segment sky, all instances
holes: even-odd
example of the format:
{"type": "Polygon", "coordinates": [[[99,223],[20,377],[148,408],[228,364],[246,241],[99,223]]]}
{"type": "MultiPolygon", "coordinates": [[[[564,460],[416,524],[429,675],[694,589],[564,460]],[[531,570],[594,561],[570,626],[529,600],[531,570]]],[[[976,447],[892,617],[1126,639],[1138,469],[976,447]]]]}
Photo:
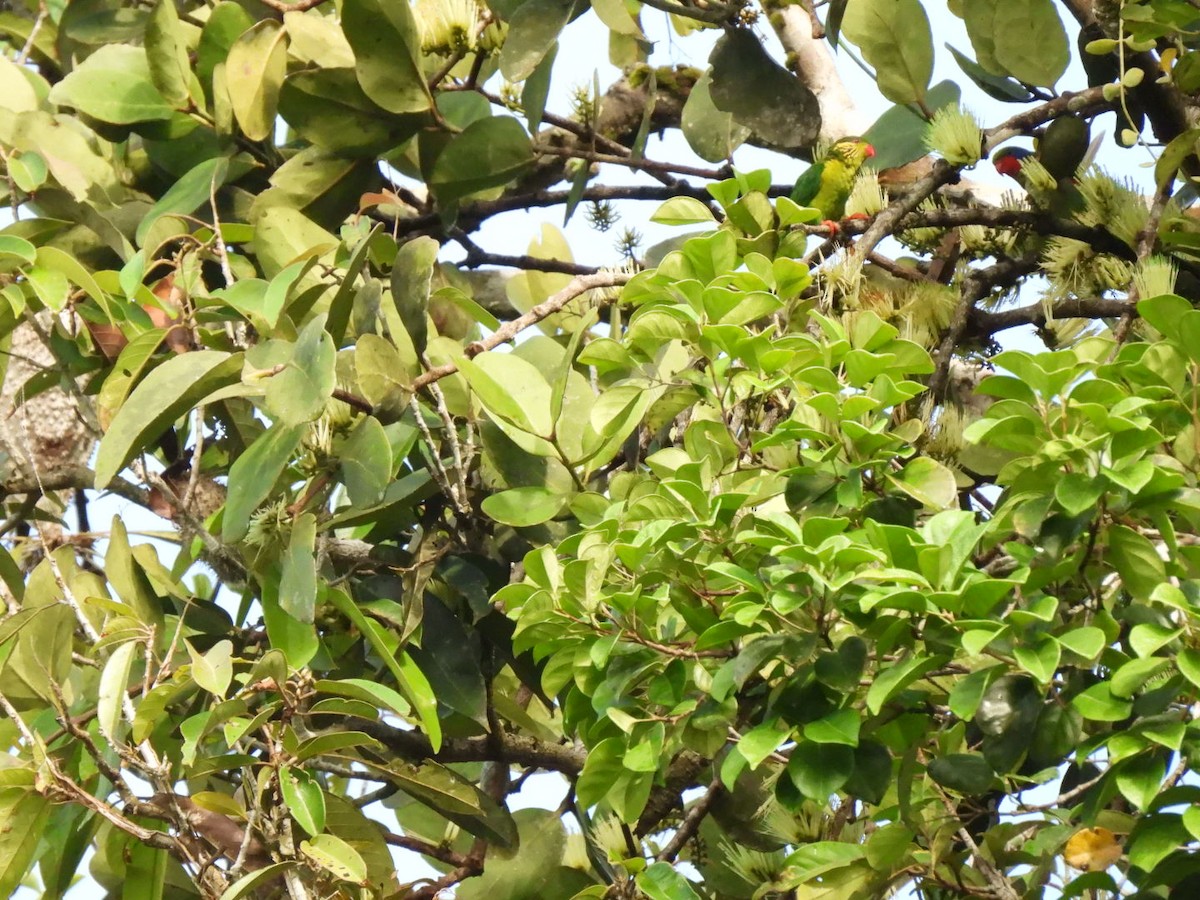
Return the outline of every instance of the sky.
{"type": "MultiPolygon", "coordinates": [[[[619,78],[621,73],[606,61],[607,32],[590,12],[570,25],[562,36],[547,110],[568,114],[572,89],[591,85],[595,75],[602,89],[619,78]]],[[[644,235],[643,249],[680,232],[648,221],[658,204],[650,202],[624,202],[617,205],[622,218],[609,233],[596,232],[580,209],[564,230],[578,263],[597,265],[620,263],[614,241],[624,227],[634,227],[644,235]]],[[[999,123],[1023,107],[993,101],[968,81],[940,42],[947,41],[969,53],[970,43],[960,22],[939,4],[927,5],[937,43],[933,84],[945,78],[961,84],[964,104],[988,127],[999,123]]],[[[562,207],[502,214],[488,221],[474,237],[479,246],[494,253],[524,254],[530,240],[538,237],[544,222],[562,228],[562,207]]],[[[665,14],[645,7],[641,17],[648,36],[655,44],[652,64],[704,66],[717,33],[694,34],[682,39],[672,33],[665,14]]],[[[751,147],[737,149],[733,164],[742,171],[772,167],[774,183],[789,183],[803,171],[804,163],[751,147]]],[[[1097,160],[1103,167],[1149,186],[1151,158],[1146,150],[1122,151],[1107,139],[1097,160]]],[[[891,107],[879,94],[872,80],[843,53],[838,65],[850,91],[870,119],[891,107]]],[[[137,507],[110,496],[93,505],[92,522],[102,529],[115,512],[126,516],[130,529],[157,530],[166,524],[137,507]]],[[[694,155],[678,132],[663,138],[652,136],[646,150],[647,157],[706,167],[712,166],[694,155]]],[[[563,795],[561,779],[548,775],[531,779],[514,805],[556,808],[563,795]]],[[[394,849],[398,860],[403,860],[402,878],[416,878],[434,871],[409,854],[394,849]]],[[[658,183],[623,169],[611,174],[602,171],[599,180],[612,183],[658,183]]],[[[985,162],[968,175],[974,180],[1012,187],[985,162]]],[[[85,878],[69,895],[74,900],[104,896],[99,887],[85,878]]],[[[1061,82],[1066,88],[1087,86],[1076,61],[1061,82]]],[[[1040,346],[1025,335],[1007,335],[1008,346],[1040,346]]],[[[25,888],[16,895],[23,899],[38,895],[25,888]]],[[[383,822],[391,818],[388,812],[374,809],[383,822]]],[[[444,258],[454,260],[457,252],[449,247],[444,258]]],[[[1074,40],[1074,23],[1067,22],[1069,36],[1074,40]]],[[[159,545],[162,555],[172,550],[170,545],[159,545]]],[[[1102,125],[1112,132],[1112,116],[1102,125]]],[[[768,33],[763,22],[758,33],[768,33]]],[[[775,43],[776,58],[783,57],[775,43]]]]}

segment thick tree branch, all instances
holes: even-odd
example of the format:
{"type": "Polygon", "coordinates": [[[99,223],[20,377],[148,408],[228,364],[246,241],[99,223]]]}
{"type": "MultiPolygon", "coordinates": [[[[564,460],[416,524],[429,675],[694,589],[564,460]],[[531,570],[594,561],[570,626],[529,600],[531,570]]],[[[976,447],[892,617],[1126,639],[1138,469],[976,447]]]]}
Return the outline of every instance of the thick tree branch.
{"type": "Polygon", "coordinates": [[[1036,270],[1039,262],[1037,256],[1032,254],[1024,257],[1005,259],[988,268],[974,271],[964,279],[961,289],[961,298],[952,320],[935,354],[937,366],[930,380],[928,392],[935,400],[940,400],[945,390],[953,355],[969,325],[976,302],[985,297],[998,285],[1011,285],[1023,276],[1036,270]]]}
{"type": "MultiPolygon", "coordinates": [[[[1044,327],[1049,320],[1046,305],[1039,302],[1020,307],[992,312],[973,307],[969,314],[967,325],[962,337],[989,337],[1003,330],[1024,325],[1032,325],[1038,328],[1044,327]]],[[[1126,313],[1130,306],[1129,301],[1097,297],[1069,298],[1055,302],[1052,307],[1053,318],[1118,318],[1126,313]]]]}
{"type": "Polygon", "coordinates": [[[545,743],[535,738],[505,733],[492,737],[448,739],[436,753],[427,738],[422,733],[396,728],[382,723],[356,720],[355,728],[375,738],[391,751],[412,762],[427,760],[443,763],[497,761],[497,746],[503,761],[512,764],[558,772],[570,776],[578,775],[582,770],[587,754],[584,748],[571,745],[545,743]]]}

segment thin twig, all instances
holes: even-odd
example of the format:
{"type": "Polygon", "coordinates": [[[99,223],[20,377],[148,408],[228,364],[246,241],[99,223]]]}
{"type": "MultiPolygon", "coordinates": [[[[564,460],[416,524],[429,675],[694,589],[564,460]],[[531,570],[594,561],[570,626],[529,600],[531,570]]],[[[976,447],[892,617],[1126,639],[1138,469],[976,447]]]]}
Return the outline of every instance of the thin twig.
{"type": "MultiPolygon", "coordinates": [[[[465,348],[465,356],[471,358],[502,345],[515,338],[518,334],[564,308],[568,303],[591,290],[625,284],[633,275],[625,272],[600,272],[592,274],[577,276],[562,289],[518,318],[506,323],[482,341],[473,342],[465,348]]],[[[458,366],[452,362],[428,370],[413,381],[412,390],[417,391],[458,371],[458,366]]]]}

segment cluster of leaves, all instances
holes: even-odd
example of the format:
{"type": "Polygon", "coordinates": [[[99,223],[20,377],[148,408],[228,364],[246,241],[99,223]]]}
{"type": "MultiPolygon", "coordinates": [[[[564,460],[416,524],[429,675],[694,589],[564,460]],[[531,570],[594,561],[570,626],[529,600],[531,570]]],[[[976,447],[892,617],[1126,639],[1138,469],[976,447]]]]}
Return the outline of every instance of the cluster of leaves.
{"type": "MultiPolygon", "coordinates": [[[[909,883],[927,897],[1195,891],[1200,644],[1197,640],[1198,313],[1169,287],[1191,276],[1197,226],[1167,189],[1195,164],[1196,135],[1183,114],[1194,77],[1191,6],[1158,0],[1074,13],[1089,28],[1090,92],[1052,97],[1072,50],[1053,0],[965,0],[959,9],[976,59],[953,51],[972,83],[1005,102],[1040,104],[989,130],[952,121],[953,154],[933,139],[962,90],[932,83],[933,33],[919,0],[833,0],[824,27],[858,45],[891,109],[870,130],[881,168],[942,152],[890,207],[869,178],[853,203],[878,216],[840,262],[826,265],[820,212],[795,205],[765,171],[735,174],[724,162],[743,141],[805,156],[823,129],[817,93],[767,52],[749,6],[653,0],[680,32],[720,25],[706,72],[651,67],[641,5],[610,0],[199,2],[16,4],[0,13],[0,152],[14,221],[0,229],[0,330],[15,350],[0,399],[3,497],[0,652],[0,895],[25,883],[62,897],[83,869],[109,893],[193,896],[561,897],[872,898],[909,883]],[[1154,204],[1094,172],[1081,182],[1082,212],[922,203],[992,144],[1071,112],[1110,111],[1136,139],[1143,116],[1162,141],[1154,204]],[[578,266],[560,233],[548,226],[521,258],[488,253],[470,233],[503,211],[613,199],[664,200],[655,221],[700,229],[659,247],[635,273],[578,266]],[[546,110],[561,30],[591,10],[611,34],[610,57],[628,73],[610,92],[586,91],[573,119],[546,110]],[[995,355],[1000,373],[955,394],[951,369],[1005,326],[1042,326],[1062,349],[995,355]],[[99,490],[168,519],[179,551],[166,559],[142,536],[149,514],[120,509],[102,533],[87,524],[99,490]],[[649,131],[675,127],[714,171],[646,158],[649,131]],[[514,794],[537,772],[558,773],[567,790],[558,808],[512,811],[514,794]],[[999,311],[992,301],[1037,272],[1053,284],[1045,304],[999,311]],[[662,186],[592,184],[598,162],[652,172],[662,186]],[[1113,331],[1054,328],[1055,310],[1116,321],[1113,331]],[[923,258],[895,262],[873,251],[890,235],[923,258]],[[63,494],[75,489],[78,529],[63,531],[63,494]],[[491,262],[523,269],[510,278],[466,271],[491,262]],[[468,253],[462,267],[438,261],[450,240],[468,253]],[[47,352],[51,365],[15,358],[25,345],[47,352]],[[61,448],[98,445],[87,465],[61,448]]],[[[789,41],[802,7],[765,4],[762,24],[789,41]]]]}

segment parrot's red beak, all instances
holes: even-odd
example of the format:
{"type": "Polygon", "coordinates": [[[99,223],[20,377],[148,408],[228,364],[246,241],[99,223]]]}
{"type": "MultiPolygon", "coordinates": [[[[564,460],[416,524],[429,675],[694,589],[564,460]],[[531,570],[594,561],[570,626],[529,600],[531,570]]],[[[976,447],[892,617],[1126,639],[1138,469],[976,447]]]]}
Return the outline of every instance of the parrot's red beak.
{"type": "Polygon", "coordinates": [[[865,148],[864,154],[866,158],[870,158],[875,156],[876,152],[873,146],[868,143],[865,148]]]}

